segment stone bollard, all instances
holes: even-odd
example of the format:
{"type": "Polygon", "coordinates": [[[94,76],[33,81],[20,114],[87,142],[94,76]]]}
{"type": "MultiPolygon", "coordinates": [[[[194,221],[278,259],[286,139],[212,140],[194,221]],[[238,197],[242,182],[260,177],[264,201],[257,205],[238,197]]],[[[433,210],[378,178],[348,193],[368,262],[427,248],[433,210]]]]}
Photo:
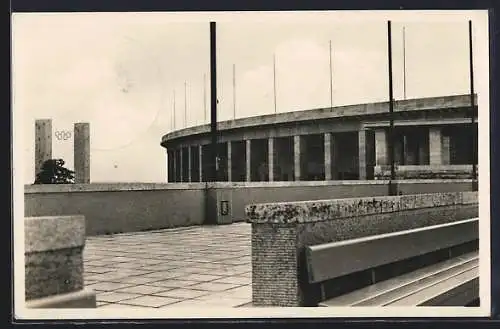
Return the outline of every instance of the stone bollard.
{"type": "Polygon", "coordinates": [[[61,216],[29,217],[25,218],[25,299],[27,308],[96,308],[95,292],[84,289],[83,266],[83,250],[85,243],[85,216],[77,216],[61,216]]]}

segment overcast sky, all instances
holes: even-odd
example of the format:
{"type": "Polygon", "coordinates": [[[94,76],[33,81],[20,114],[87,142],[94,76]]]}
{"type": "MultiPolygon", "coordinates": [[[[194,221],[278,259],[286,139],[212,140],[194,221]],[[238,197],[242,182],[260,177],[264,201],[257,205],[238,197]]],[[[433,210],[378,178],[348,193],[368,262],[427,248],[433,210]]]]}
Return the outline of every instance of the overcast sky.
{"type": "MultiPolygon", "coordinates": [[[[463,94],[469,92],[468,19],[473,18],[474,33],[476,85],[479,91],[488,84],[484,80],[487,58],[487,27],[486,14],[479,12],[445,14],[357,13],[339,13],[172,14],[158,13],[54,14],[15,14],[13,20],[13,84],[15,129],[21,130],[24,183],[30,184],[34,179],[34,119],[52,118],[54,131],[73,130],[74,122],[89,122],[91,131],[91,180],[95,182],[164,182],[166,177],[165,152],[159,144],[162,136],[172,130],[207,123],[209,103],[209,20],[217,20],[219,119],[224,120],[241,117],[274,113],[273,80],[273,55],[276,59],[277,111],[282,112],[330,106],[329,41],[332,45],[333,106],[338,105],[384,101],[388,99],[387,60],[387,18],[393,19],[393,50],[394,94],[396,99],[403,99],[403,25],[406,35],[407,98],[463,94]],[[233,63],[235,67],[236,100],[233,99],[233,63]],[[175,91],[175,122],[173,117],[175,91]]],[[[60,141],[54,138],[52,156],[66,160],[68,168],[73,168],[72,140],[60,141]]]]}

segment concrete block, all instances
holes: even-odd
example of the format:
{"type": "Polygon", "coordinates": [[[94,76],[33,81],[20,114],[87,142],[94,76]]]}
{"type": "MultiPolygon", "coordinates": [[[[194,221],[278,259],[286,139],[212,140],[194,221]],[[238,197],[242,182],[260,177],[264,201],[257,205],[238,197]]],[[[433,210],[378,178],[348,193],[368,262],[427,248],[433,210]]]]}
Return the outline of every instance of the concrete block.
{"type": "Polygon", "coordinates": [[[44,252],[29,253],[25,255],[25,298],[28,300],[77,291],[83,289],[83,260],[81,247],[55,250],[44,252]]]}
{"type": "Polygon", "coordinates": [[[85,220],[84,216],[42,216],[40,217],[26,217],[24,222],[25,242],[25,253],[30,253],[52,251],[69,248],[80,248],[84,246],[85,242],[85,220]]]}

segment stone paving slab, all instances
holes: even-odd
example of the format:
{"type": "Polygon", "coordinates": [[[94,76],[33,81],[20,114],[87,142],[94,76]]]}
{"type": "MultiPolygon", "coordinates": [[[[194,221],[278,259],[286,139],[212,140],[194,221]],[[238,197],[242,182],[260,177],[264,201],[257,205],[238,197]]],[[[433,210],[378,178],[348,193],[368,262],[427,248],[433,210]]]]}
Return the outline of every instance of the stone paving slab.
{"type": "Polygon", "coordinates": [[[97,308],[135,308],[139,309],[177,307],[236,307],[251,303],[251,225],[246,223],[237,223],[229,225],[189,227],[152,231],[88,237],[84,251],[85,286],[97,292],[97,308]]]}

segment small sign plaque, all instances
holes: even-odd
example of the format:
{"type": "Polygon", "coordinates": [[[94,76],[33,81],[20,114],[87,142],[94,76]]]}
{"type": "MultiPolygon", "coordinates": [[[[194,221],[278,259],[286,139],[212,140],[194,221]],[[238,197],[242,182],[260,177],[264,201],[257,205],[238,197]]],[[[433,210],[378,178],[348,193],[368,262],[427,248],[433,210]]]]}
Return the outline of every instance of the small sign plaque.
{"type": "Polygon", "coordinates": [[[221,201],[221,208],[220,206],[221,211],[221,215],[224,216],[228,215],[229,213],[229,202],[227,201],[221,201]]]}

